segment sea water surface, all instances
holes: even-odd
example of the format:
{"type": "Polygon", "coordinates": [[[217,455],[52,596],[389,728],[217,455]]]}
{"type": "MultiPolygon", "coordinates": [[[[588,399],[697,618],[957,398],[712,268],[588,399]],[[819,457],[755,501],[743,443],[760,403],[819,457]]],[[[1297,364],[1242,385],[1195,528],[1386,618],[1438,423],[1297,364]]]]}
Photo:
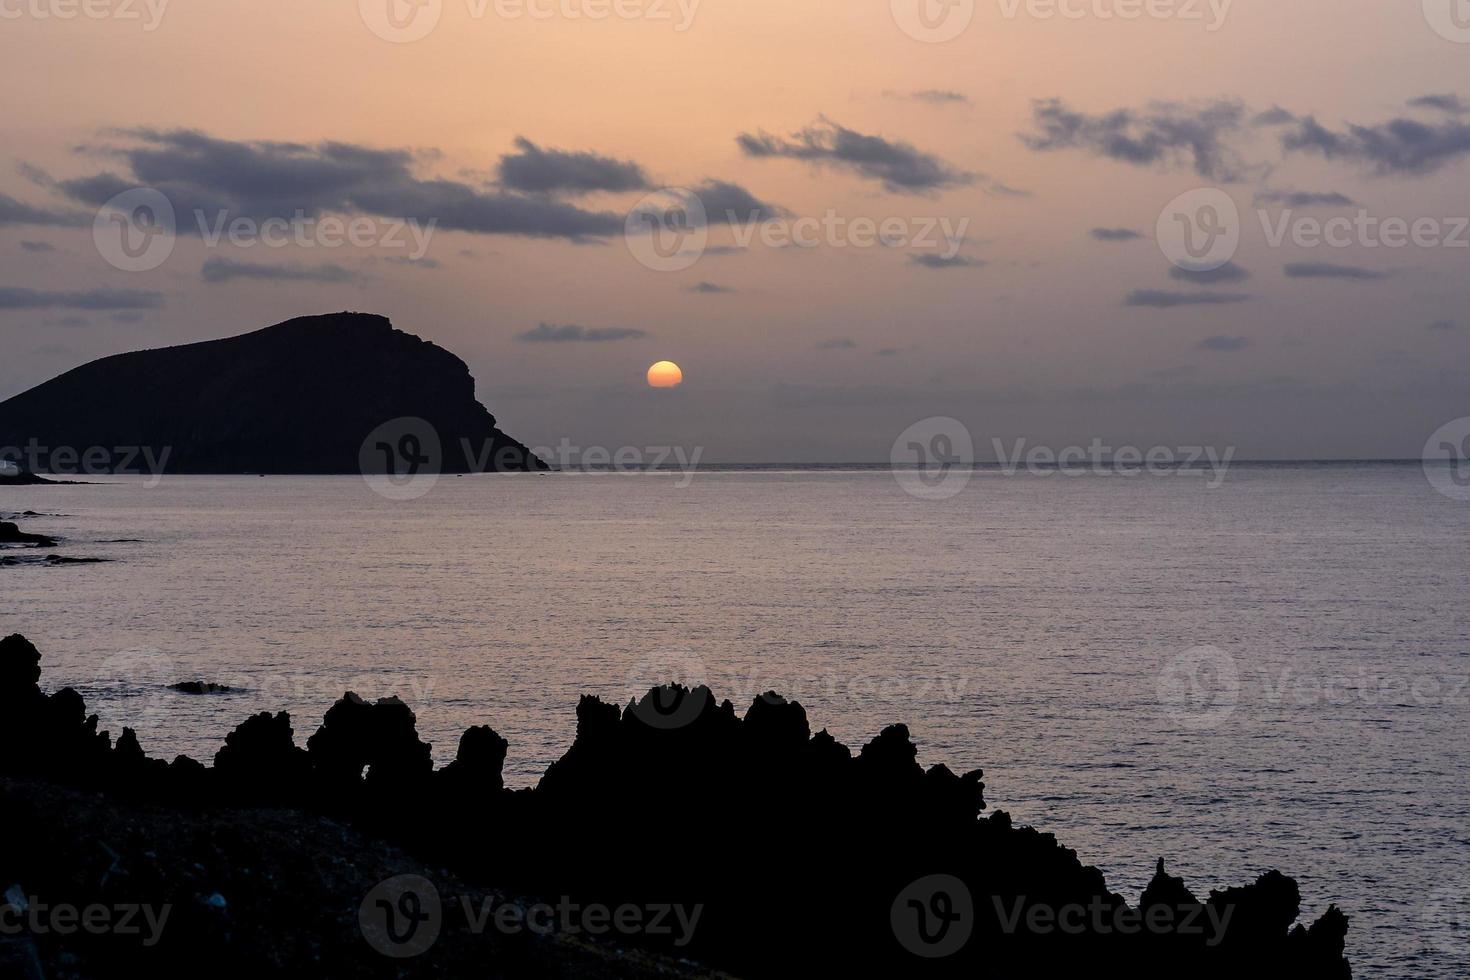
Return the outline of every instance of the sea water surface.
{"type": "MultiPolygon", "coordinates": [[[[210,759],[229,729],[254,711],[290,710],[300,745],[343,691],[405,699],[442,764],[467,725],[489,723],[511,742],[507,781],[528,786],[571,743],[579,694],[625,699],[663,678],[702,679],[741,709],[767,689],[801,700],[812,722],[856,749],[890,723],[908,723],[925,764],[984,769],[988,804],[1056,835],[1133,901],[1160,857],[1200,895],[1277,868],[1299,880],[1307,921],[1336,901],[1352,918],[1348,949],[1357,975],[1452,979],[1470,975],[1470,760],[1470,505],[1436,494],[1417,465],[1235,465],[1218,488],[1199,476],[1017,475],[982,469],[951,499],[916,499],[885,470],[699,471],[687,485],[676,473],[445,477],[419,499],[387,500],[359,478],[184,477],[0,490],[0,512],[41,511],[22,526],[66,538],[58,554],[115,559],[102,565],[0,567],[0,633],[23,632],[43,651],[43,687],[75,686],[112,731],[131,724],[150,754],[210,759]],[[185,679],[229,684],[234,693],[191,697],[165,688],[185,679]]],[[[677,778],[646,788],[680,805],[677,778]]]]}

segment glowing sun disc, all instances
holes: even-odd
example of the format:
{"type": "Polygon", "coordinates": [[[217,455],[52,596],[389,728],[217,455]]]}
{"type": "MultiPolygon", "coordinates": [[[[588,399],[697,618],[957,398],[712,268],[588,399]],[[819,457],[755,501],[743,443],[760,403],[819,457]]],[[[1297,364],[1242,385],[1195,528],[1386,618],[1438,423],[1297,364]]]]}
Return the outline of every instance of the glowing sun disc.
{"type": "Polygon", "coordinates": [[[672,388],[682,383],[683,377],[682,372],[678,365],[671,361],[664,360],[655,363],[647,370],[647,382],[651,387],[660,388],[672,388]]]}

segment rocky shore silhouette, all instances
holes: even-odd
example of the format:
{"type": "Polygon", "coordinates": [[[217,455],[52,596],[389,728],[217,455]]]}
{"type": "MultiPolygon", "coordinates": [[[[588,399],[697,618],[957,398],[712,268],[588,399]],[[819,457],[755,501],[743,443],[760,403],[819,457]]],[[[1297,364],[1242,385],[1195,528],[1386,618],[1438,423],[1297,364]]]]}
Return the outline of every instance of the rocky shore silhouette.
{"type": "Polygon", "coordinates": [[[267,969],[323,976],[686,976],[718,971],[753,977],[860,974],[897,976],[1349,978],[1343,951],[1348,918],[1334,906],[1304,926],[1297,884],[1279,872],[1200,898],[1160,863],[1136,905],[1109,890],[1103,875],[1051,836],[986,810],[982,773],[921,767],[907,728],[894,724],[854,752],[810,725],[802,706],[771,693],[755,699],[743,715],[704,688],[659,687],[624,707],[583,696],[573,744],[533,789],[508,790],[501,779],[509,744],[487,725],[465,731],[453,761],[437,770],[405,703],[343,695],[301,744],[288,714],[257,713],[231,731],[209,767],[182,755],[171,762],[150,758],[131,728],[112,739],[73,689],[42,693],[39,651],[23,636],[0,639],[0,717],[7,719],[0,783],[9,846],[0,853],[0,887],[13,907],[47,901],[99,907],[148,906],[156,929],[132,934],[46,931],[0,935],[0,954],[42,976],[258,974],[267,969]]]}

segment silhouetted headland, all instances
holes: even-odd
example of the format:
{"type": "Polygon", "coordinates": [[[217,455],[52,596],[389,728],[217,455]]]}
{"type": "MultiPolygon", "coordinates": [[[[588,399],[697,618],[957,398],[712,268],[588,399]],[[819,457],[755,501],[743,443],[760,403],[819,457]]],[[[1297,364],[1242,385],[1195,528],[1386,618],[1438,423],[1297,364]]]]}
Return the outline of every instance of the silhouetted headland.
{"type": "Polygon", "coordinates": [[[0,471],[0,486],[18,486],[51,485],[73,481],[58,481],[48,479],[27,471],[14,472],[9,470],[0,471]]]}
{"type": "Polygon", "coordinates": [[[282,968],[325,976],[682,976],[713,968],[744,976],[836,976],[1349,978],[1343,951],[1348,919],[1335,906],[1303,926],[1296,882],[1276,871],[1201,899],[1160,863],[1138,905],[1130,905],[1056,838],[986,811],[981,773],[921,767],[906,726],[889,726],[854,754],[823,731],[812,734],[802,706],[769,693],[754,700],[743,717],[705,688],[659,687],[624,708],[583,696],[573,744],[533,789],[508,790],[501,776],[509,745],[489,726],[466,730],[453,761],[436,771],[411,709],[393,697],[370,703],[348,692],[300,746],[287,713],[258,713],[231,731],[209,768],[182,755],[170,763],[148,757],[131,728],[112,740],[73,689],[42,693],[37,649],[17,634],[0,641],[0,717],[7,719],[0,785],[10,844],[0,855],[0,887],[79,902],[167,904],[173,914],[152,943],[118,935],[37,935],[29,948],[47,976],[174,975],[258,975],[282,968]],[[539,907],[570,911],[543,934],[506,926],[539,907]],[[385,914],[387,941],[365,923],[385,914]]]}
{"type": "Polygon", "coordinates": [[[394,328],[386,317],[346,312],[297,318],[241,336],[174,347],[120,354],[96,360],[0,403],[0,451],[19,453],[23,480],[33,473],[118,472],[322,474],[362,472],[365,440],[386,424],[423,428],[412,447],[440,472],[522,471],[548,468],[527,447],[499,430],[495,417],[475,398],[475,383],[464,361],[432,343],[394,328]],[[426,446],[430,432],[438,447],[426,446]]]}

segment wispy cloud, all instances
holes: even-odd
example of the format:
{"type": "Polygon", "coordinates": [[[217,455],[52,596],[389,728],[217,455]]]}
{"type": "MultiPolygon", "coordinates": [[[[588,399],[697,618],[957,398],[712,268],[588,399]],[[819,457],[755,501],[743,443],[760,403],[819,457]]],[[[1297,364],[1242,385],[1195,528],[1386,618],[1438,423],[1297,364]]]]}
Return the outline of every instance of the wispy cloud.
{"type": "Polygon", "coordinates": [[[1131,241],[1140,239],[1144,237],[1141,233],[1127,228],[1093,228],[1089,233],[1093,239],[1102,242],[1114,243],[1131,241]]]}
{"type": "Polygon", "coordinates": [[[923,193],[972,183],[976,176],[951,166],[933,154],[921,151],[910,144],[861,133],[822,117],[818,122],[786,137],[778,137],[765,132],[739,134],[736,142],[746,155],[753,158],[789,158],[849,171],[863,178],[881,183],[884,188],[895,193],[923,193]]]}
{"type": "Polygon", "coordinates": [[[1206,271],[1194,271],[1175,266],[1170,269],[1170,278],[1180,281],[1203,285],[1239,282],[1250,279],[1250,272],[1233,262],[1229,262],[1215,269],[1206,271]]]}
{"type": "Polygon", "coordinates": [[[1407,104],[1413,108],[1425,108],[1447,113],[1453,115],[1461,115],[1470,112],[1470,106],[1457,94],[1432,94],[1423,96],[1410,100],[1407,104]]]}
{"type": "Polygon", "coordinates": [[[1130,292],[1125,301],[1125,306],[1166,309],[1178,307],[1234,304],[1249,301],[1254,297],[1244,294],[1232,294],[1203,291],[1186,293],[1159,290],[1141,289],[1130,292]]]}
{"type": "Polygon", "coordinates": [[[162,294],[156,291],[125,289],[99,289],[83,291],[46,291],[17,287],[0,287],[0,309],[70,309],[96,311],[154,309],[164,306],[162,294]]]}
{"type": "Polygon", "coordinates": [[[1217,335],[1206,338],[1199,343],[1198,349],[1215,352],[1233,352],[1245,349],[1250,343],[1245,337],[1217,335]]]}
{"type": "Polygon", "coordinates": [[[551,343],[606,342],[647,337],[647,333],[641,329],[629,328],[590,328],[572,324],[556,325],[542,322],[537,327],[517,335],[516,339],[523,342],[551,343]]]}
{"type": "Polygon", "coordinates": [[[283,282],[305,282],[327,284],[353,282],[361,277],[340,265],[332,264],[311,265],[289,264],[276,265],[245,262],[216,257],[206,260],[201,269],[201,277],[205,283],[218,284],[240,279],[283,282]]]}
{"type": "Polygon", "coordinates": [[[1356,202],[1351,198],[1341,193],[1329,191],[1325,192],[1294,191],[1282,190],[1263,190],[1256,193],[1255,202],[1259,205],[1278,205],[1295,208],[1353,206],[1356,202]]]}
{"type": "Polygon", "coordinates": [[[946,256],[938,253],[924,252],[909,255],[909,261],[915,265],[930,269],[979,268],[988,264],[983,260],[971,258],[961,255],[946,256]]]}
{"type": "Polygon", "coordinates": [[[92,224],[93,216],[76,212],[64,211],[26,203],[0,192],[0,227],[28,225],[33,226],[79,227],[92,224]]]}
{"type": "MultiPolygon", "coordinates": [[[[1281,136],[1285,151],[1318,154],[1329,160],[1342,160],[1362,164],[1380,175],[1423,175],[1432,173],[1470,154],[1470,125],[1461,120],[1458,112],[1448,112],[1448,117],[1428,123],[1402,115],[1374,125],[1347,124],[1345,131],[1335,131],[1324,126],[1311,115],[1300,119],[1281,136]]],[[[1427,96],[1414,102],[1424,106],[1426,98],[1442,110],[1451,105],[1459,106],[1454,96],[1427,96]]]]}
{"type": "Polygon", "coordinates": [[[1020,134],[1024,144],[1036,151],[1074,149],[1125,163],[1150,166],[1180,162],[1188,165],[1201,176],[1224,181],[1239,179],[1246,167],[1226,143],[1226,138],[1241,128],[1247,110],[1239,101],[1218,101],[1196,106],[1173,103],[1154,103],[1142,110],[1122,109],[1094,115],[1072,109],[1058,98],[1034,102],[1032,118],[1033,132],[1020,134]]]}
{"type": "Polygon", "coordinates": [[[922,89],[904,92],[888,90],[884,93],[885,97],[891,99],[909,101],[915,101],[936,106],[967,105],[972,103],[968,96],[957,91],[937,89],[922,89]]]}
{"type": "Polygon", "coordinates": [[[1284,266],[1284,273],[1288,278],[1305,279],[1330,279],[1363,281],[1389,278],[1390,273],[1360,267],[1325,263],[1290,263],[1284,266]]]}

